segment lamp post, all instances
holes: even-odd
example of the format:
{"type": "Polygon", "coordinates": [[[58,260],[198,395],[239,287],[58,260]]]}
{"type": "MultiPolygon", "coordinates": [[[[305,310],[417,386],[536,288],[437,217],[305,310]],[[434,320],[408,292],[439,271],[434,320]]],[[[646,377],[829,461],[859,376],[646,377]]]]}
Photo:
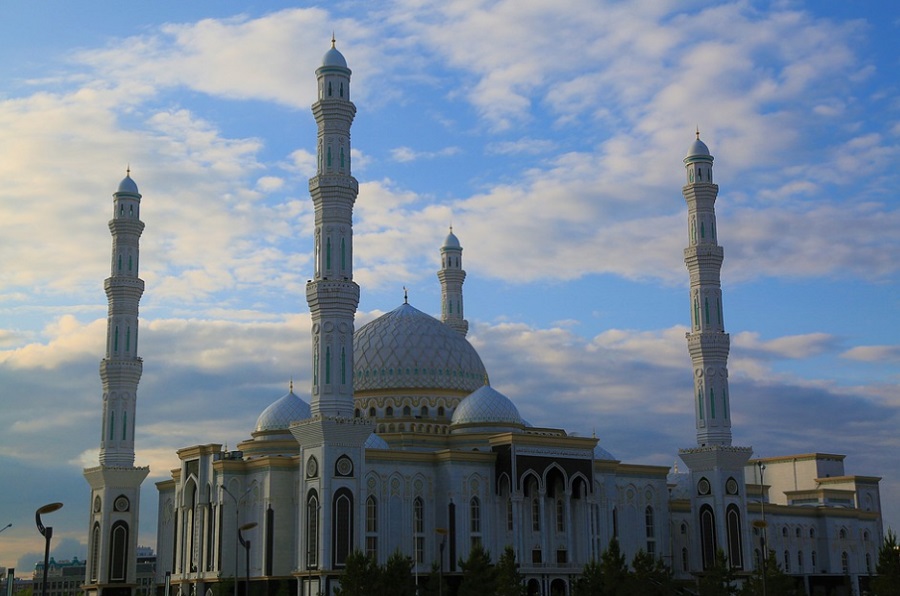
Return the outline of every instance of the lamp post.
{"type": "Polygon", "coordinates": [[[60,501],[42,506],[36,510],[35,515],[36,524],[39,532],[45,537],[45,549],[43,565],[43,580],[41,592],[42,596],[46,596],[47,592],[48,569],[50,544],[52,536],[52,527],[45,527],[42,522],[41,515],[56,511],[64,505],[60,501]]]}
{"type": "Polygon", "coordinates": [[[764,506],[765,500],[764,474],[766,467],[761,461],[757,461],[757,467],[759,471],[760,483],[761,526],[762,566],[762,592],[763,596],[767,596],[767,561],[768,557],[767,534],[767,523],[765,517],[765,510],[764,506]]]}
{"type": "Polygon", "coordinates": [[[444,551],[446,539],[448,532],[447,528],[438,528],[434,531],[441,536],[441,541],[439,547],[440,558],[439,577],[439,595],[442,596],[443,580],[443,573],[444,551]]]}
{"type": "MultiPolygon", "coordinates": [[[[239,522],[239,501],[243,499],[252,489],[252,487],[247,489],[239,499],[229,491],[224,484],[219,487],[234,501],[235,509],[235,526],[238,537],[240,533],[239,522]]],[[[234,547],[234,596],[238,596],[238,542],[235,540],[234,547]]]]}
{"type": "Polygon", "coordinates": [[[257,522],[251,522],[238,527],[238,538],[241,545],[245,550],[245,596],[249,596],[250,554],[251,543],[249,539],[244,539],[242,532],[250,530],[257,526],[257,522]]]}

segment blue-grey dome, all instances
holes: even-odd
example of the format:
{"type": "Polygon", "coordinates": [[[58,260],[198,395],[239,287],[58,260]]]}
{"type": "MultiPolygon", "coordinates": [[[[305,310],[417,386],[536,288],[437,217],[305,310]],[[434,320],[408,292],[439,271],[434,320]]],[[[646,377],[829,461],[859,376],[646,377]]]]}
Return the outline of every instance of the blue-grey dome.
{"type": "Polygon", "coordinates": [[[373,432],[364,443],[364,448],[370,449],[390,449],[388,443],[381,437],[377,434],[373,432]]]}
{"type": "Polygon", "coordinates": [[[595,447],[593,451],[593,458],[596,460],[608,460],[617,461],[619,460],[608,451],[602,447],[598,443],[595,447]]]}
{"type": "Polygon", "coordinates": [[[414,391],[453,391],[469,394],[484,384],[487,373],[479,355],[463,335],[431,316],[420,311],[405,302],[399,307],[364,325],[354,333],[354,392],[360,392],[404,389],[414,391]]]}
{"type": "Polygon", "coordinates": [[[697,137],[690,147],[684,159],[685,162],[700,158],[701,159],[712,160],[712,157],[706,144],[699,139],[699,132],[697,137]]]}
{"type": "Polygon", "coordinates": [[[447,249],[460,249],[461,247],[460,243],[458,239],[452,231],[452,227],[445,240],[442,248],[447,249]]]}
{"type": "Polygon", "coordinates": [[[456,409],[452,417],[451,426],[462,425],[481,425],[489,427],[508,426],[523,427],[524,423],[515,405],[505,396],[488,385],[484,385],[462,400],[456,409]]]}
{"type": "Polygon", "coordinates": [[[139,194],[138,188],[136,184],[130,176],[130,172],[119,184],[118,188],[117,193],[122,193],[139,194]]]}
{"type": "Polygon", "coordinates": [[[255,431],[287,430],[290,424],[295,421],[311,418],[311,407],[291,391],[267,407],[259,416],[255,431]]]}
{"type": "Polygon", "coordinates": [[[325,54],[323,57],[322,64],[323,67],[333,67],[348,68],[347,63],[343,55],[333,45],[325,54]]]}

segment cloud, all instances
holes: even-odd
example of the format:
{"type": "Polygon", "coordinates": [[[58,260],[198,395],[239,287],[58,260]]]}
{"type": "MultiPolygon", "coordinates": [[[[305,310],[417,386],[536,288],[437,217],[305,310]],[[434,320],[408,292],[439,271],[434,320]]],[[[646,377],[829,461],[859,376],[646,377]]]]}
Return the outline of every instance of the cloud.
{"type": "Polygon", "coordinates": [[[461,151],[459,147],[448,147],[440,149],[436,151],[420,151],[412,149],[408,147],[399,147],[391,150],[391,156],[395,161],[403,163],[417,161],[425,159],[427,160],[456,155],[461,151]]]}
{"type": "Polygon", "coordinates": [[[841,354],[841,357],[852,360],[867,362],[885,362],[887,363],[900,361],[900,346],[894,345],[874,345],[870,346],[857,346],[848,350],[841,354]]]}

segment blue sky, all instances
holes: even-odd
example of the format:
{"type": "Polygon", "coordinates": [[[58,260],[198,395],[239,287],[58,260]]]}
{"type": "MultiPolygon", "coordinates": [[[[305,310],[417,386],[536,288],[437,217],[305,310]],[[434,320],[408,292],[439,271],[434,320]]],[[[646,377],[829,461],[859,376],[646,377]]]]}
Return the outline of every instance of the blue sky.
{"type": "Polygon", "coordinates": [[[355,278],[362,288],[358,325],[399,305],[407,285],[413,306],[436,315],[439,309],[438,249],[451,223],[464,248],[466,316],[494,387],[511,398],[531,422],[598,436],[603,447],[627,462],[672,465],[678,449],[694,443],[690,363],[684,338],[689,313],[682,251],[687,238],[682,161],[697,126],[715,157],[726,327],[732,336],[730,371],[735,444],[752,446],[759,457],[818,451],[848,454],[847,473],[880,476],[886,525],[900,527],[900,223],[900,81],[900,14],[890,2],[675,2],[400,0],[381,3],[183,2],[134,3],[4,2],[0,5],[0,321],[0,471],[18,490],[0,492],[0,525],[15,524],[0,536],[0,565],[28,569],[39,556],[42,541],[32,525],[34,508],[50,501],[66,502],[53,517],[56,557],[83,556],[89,496],[81,470],[96,463],[100,421],[99,361],[103,354],[106,302],[101,283],[109,273],[111,196],[129,163],[143,198],[141,344],[144,368],[138,399],[137,463],[152,467],[143,490],[141,543],[155,544],[155,486],[177,462],[174,449],[205,442],[236,443],[249,437],[258,413],[286,392],[291,377],[301,390],[309,384],[309,318],[303,288],[310,273],[312,207],[306,188],[314,158],[314,74],[333,32],[353,71],[354,171],[361,188],[355,211],[355,278]]]}

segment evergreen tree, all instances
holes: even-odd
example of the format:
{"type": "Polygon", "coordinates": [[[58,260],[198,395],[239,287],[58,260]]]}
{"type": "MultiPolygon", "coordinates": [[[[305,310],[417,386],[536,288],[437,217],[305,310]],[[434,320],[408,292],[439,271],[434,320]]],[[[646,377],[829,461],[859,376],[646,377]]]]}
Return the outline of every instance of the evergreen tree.
{"type": "Polygon", "coordinates": [[[526,589],[523,582],[523,577],[519,571],[519,565],[516,561],[515,552],[511,546],[507,546],[501,555],[495,568],[496,578],[496,596],[524,596],[526,589]]]}
{"type": "Polygon", "coordinates": [[[900,549],[898,545],[896,532],[889,528],[879,553],[878,562],[876,568],[877,577],[872,581],[872,588],[876,596],[900,596],[900,549]]]}
{"type": "Polygon", "coordinates": [[[373,588],[379,585],[381,570],[371,558],[366,556],[363,552],[357,550],[348,555],[344,572],[340,579],[340,586],[335,589],[335,595],[340,596],[371,596],[374,592],[373,588]]]}
{"type": "Polygon", "coordinates": [[[493,595],[496,590],[496,572],[491,562],[490,555],[479,543],[471,549],[467,560],[458,560],[462,571],[462,580],[456,596],[476,596],[493,595]]]}
{"type": "Polygon", "coordinates": [[[630,588],[631,573],[629,572],[625,557],[621,552],[617,538],[612,538],[606,550],[602,554],[600,563],[603,587],[602,596],[632,596],[630,588]]]}
{"type": "Polygon", "coordinates": [[[376,592],[384,596],[415,596],[415,586],[412,574],[412,560],[397,549],[388,559],[385,565],[381,570],[378,579],[377,590],[368,593],[376,592]]]}
{"type": "Polygon", "coordinates": [[[424,585],[420,584],[419,596],[450,596],[450,590],[448,585],[442,577],[439,562],[433,562],[430,572],[424,585]]]}
{"type": "Polygon", "coordinates": [[[597,596],[604,593],[604,584],[602,574],[601,564],[595,560],[591,559],[584,567],[580,576],[573,582],[572,589],[572,596],[597,596]]]}
{"type": "Polygon", "coordinates": [[[667,596],[675,593],[675,589],[671,571],[662,560],[640,549],[632,561],[633,573],[631,579],[631,593],[649,596],[667,596]]]}
{"type": "MultiPolygon", "coordinates": [[[[769,596],[798,596],[804,593],[802,589],[798,587],[795,579],[784,573],[776,558],[774,550],[769,550],[765,568],[765,593],[769,596]]],[[[758,566],[752,573],[740,592],[741,596],[755,596],[763,593],[763,573],[762,566],[758,566]]]]}
{"type": "Polygon", "coordinates": [[[717,549],[713,563],[705,570],[698,583],[699,596],[734,596],[738,593],[735,583],[736,577],[734,572],[728,562],[723,550],[717,549]]]}

